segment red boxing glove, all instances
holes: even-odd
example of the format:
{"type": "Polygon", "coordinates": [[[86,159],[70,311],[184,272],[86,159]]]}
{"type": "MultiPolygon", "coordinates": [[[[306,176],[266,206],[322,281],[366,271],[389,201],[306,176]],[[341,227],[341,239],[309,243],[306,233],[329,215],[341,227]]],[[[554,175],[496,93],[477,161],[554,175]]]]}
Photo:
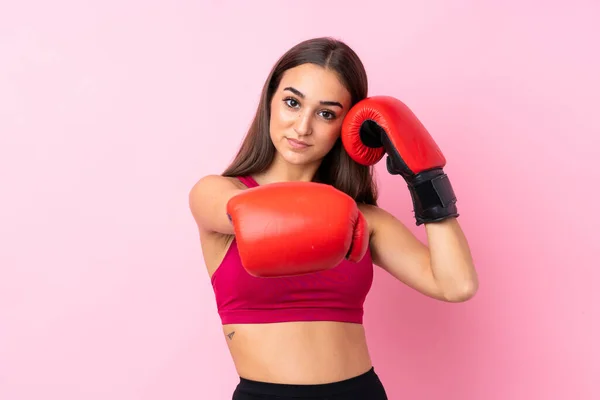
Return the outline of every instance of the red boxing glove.
{"type": "Polygon", "coordinates": [[[355,201],[351,197],[329,185],[310,182],[280,182],[248,189],[230,199],[227,205],[227,213],[233,224],[240,257],[243,265],[249,274],[258,277],[277,277],[304,274],[333,268],[346,258],[354,262],[360,261],[366,253],[369,240],[367,224],[355,201]]]}
{"type": "Polygon", "coordinates": [[[342,128],[342,142],[349,156],[362,165],[374,165],[387,153],[387,170],[392,174],[400,174],[406,181],[412,198],[417,225],[459,216],[456,205],[456,197],[448,177],[442,169],[446,164],[446,159],[426,129],[408,107],[396,98],[385,96],[377,96],[361,100],[350,110],[344,120],[342,128]]]}

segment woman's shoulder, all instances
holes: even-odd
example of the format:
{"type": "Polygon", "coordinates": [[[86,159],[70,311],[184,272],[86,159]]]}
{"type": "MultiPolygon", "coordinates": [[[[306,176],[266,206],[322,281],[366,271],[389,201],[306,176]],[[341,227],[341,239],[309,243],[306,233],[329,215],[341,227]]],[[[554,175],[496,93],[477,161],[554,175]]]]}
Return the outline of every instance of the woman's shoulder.
{"type": "Polygon", "coordinates": [[[394,215],[382,208],[378,206],[369,204],[359,203],[358,206],[359,209],[365,218],[369,227],[369,231],[371,235],[377,231],[389,224],[396,224],[401,223],[394,215]]]}
{"type": "Polygon", "coordinates": [[[369,217],[375,215],[382,212],[383,210],[377,206],[375,205],[363,203],[357,203],[359,209],[363,214],[365,217],[369,217]]]}
{"type": "Polygon", "coordinates": [[[215,209],[221,209],[230,197],[248,188],[240,181],[234,177],[228,177],[214,174],[210,174],[202,177],[195,182],[189,191],[188,196],[189,206],[199,226],[212,225],[214,215],[212,214],[215,209]]]}
{"type": "Polygon", "coordinates": [[[216,174],[209,174],[202,177],[195,182],[191,190],[191,194],[215,193],[215,191],[219,191],[231,189],[243,189],[247,187],[236,177],[232,177],[224,176],[216,174]]]}

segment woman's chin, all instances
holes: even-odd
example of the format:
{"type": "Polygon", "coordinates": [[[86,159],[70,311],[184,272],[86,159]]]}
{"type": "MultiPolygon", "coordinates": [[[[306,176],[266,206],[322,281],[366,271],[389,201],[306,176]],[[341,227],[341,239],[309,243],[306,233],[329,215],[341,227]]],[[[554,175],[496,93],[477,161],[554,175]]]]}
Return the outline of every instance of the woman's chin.
{"type": "Polygon", "coordinates": [[[310,152],[297,152],[287,150],[289,151],[284,151],[281,155],[283,160],[288,163],[296,166],[305,165],[309,165],[319,161],[318,157],[310,152]]]}

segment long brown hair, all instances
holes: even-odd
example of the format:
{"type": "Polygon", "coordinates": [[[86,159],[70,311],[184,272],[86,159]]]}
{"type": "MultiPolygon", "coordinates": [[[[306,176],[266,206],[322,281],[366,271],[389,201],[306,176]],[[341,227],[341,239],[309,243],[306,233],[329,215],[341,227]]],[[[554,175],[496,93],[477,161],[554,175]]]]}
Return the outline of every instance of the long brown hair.
{"type": "MultiPolygon", "coordinates": [[[[351,107],[368,95],[368,80],[363,64],[355,52],[344,42],[332,38],[324,37],[304,41],[294,46],[279,59],[272,69],[263,87],[259,104],[251,125],[235,158],[221,175],[230,177],[243,176],[263,172],[271,165],[276,151],[269,135],[270,103],[285,71],[305,63],[312,63],[335,71],[351,95],[351,107]]],[[[359,203],[377,205],[377,190],[373,174],[373,168],[361,165],[352,160],[338,139],[331,151],[325,156],[313,180],[331,185],[355,199],[359,203]]]]}

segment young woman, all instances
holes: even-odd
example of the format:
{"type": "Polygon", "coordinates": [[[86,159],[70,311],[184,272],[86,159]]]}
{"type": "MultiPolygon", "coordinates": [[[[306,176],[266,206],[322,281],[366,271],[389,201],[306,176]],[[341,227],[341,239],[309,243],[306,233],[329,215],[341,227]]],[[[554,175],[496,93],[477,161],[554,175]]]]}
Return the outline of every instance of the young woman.
{"type": "MultiPolygon", "coordinates": [[[[371,287],[374,264],[384,269],[401,282],[428,296],[444,301],[456,302],[468,300],[476,293],[478,283],[467,242],[458,223],[454,202],[447,202],[450,208],[420,210],[424,203],[415,202],[418,225],[423,224],[427,232],[428,247],[415,238],[403,223],[377,205],[377,195],[371,166],[356,162],[343,141],[342,128],[352,109],[368,95],[367,77],[360,59],[345,43],[329,38],[318,38],[299,43],[280,58],[267,78],[254,120],[235,159],[222,175],[205,175],[190,190],[190,209],[199,228],[203,255],[213,286],[227,344],[240,379],[232,399],[387,399],[386,392],[372,365],[362,324],[363,302],[371,287]]],[[[437,191],[451,201],[453,194],[443,174],[426,181],[447,184],[437,191]]],[[[388,140],[386,149],[399,166],[403,164],[388,140]]],[[[409,185],[415,199],[423,194],[409,185]]]]}

